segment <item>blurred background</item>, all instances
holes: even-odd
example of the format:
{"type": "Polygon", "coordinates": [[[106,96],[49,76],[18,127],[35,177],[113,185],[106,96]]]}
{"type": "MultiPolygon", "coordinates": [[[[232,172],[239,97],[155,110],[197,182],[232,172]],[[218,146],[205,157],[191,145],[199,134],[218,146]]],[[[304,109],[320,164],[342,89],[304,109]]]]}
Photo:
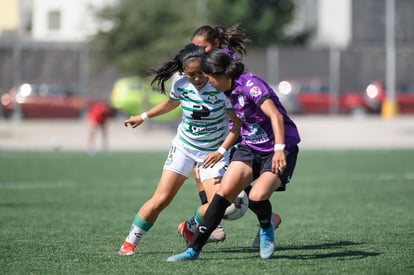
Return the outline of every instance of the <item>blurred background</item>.
{"type": "MultiPolygon", "coordinates": [[[[227,27],[239,23],[251,39],[244,62],[249,69],[270,83],[290,113],[301,116],[313,114],[321,115],[372,116],[387,118],[414,113],[414,0],[286,0],[261,1],[251,0],[173,0],[169,1],[153,0],[1,0],[0,5],[0,66],[1,120],[21,121],[36,118],[82,118],[91,104],[97,101],[109,101],[116,115],[126,116],[137,114],[166,98],[152,89],[145,73],[167,59],[190,40],[195,28],[206,24],[227,27]]],[[[159,119],[164,121],[178,120],[181,115],[177,112],[159,119]]]]}
{"type": "MultiPolygon", "coordinates": [[[[399,98],[410,94],[414,97],[413,79],[414,63],[414,0],[277,0],[273,1],[201,0],[174,0],[170,1],[152,0],[135,1],[131,0],[2,0],[0,4],[0,92],[4,93],[25,83],[39,85],[39,93],[78,95],[89,99],[94,98],[105,99],[110,97],[114,84],[119,79],[131,76],[141,78],[145,76],[145,72],[168,58],[186,43],[196,28],[205,24],[228,27],[240,22],[253,41],[248,46],[248,54],[244,61],[250,69],[270,83],[281,96],[290,112],[299,113],[380,113],[383,101],[387,99],[401,112],[414,112],[414,100],[399,98]]],[[[5,111],[8,100],[16,100],[2,97],[3,114],[9,118],[12,114],[11,110],[5,111]]],[[[145,80],[135,79],[134,86],[140,85],[145,80]]]]}

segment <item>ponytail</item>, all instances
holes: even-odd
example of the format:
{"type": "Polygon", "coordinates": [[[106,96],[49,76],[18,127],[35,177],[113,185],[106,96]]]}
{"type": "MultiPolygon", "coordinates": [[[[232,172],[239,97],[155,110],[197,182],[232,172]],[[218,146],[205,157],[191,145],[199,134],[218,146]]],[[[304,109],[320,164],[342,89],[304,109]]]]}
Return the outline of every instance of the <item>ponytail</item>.
{"type": "Polygon", "coordinates": [[[165,63],[159,67],[155,69],[151,69],[148,73],[155,75],[154,79],[152,80],[151,85],[156,84],[160,89],[162,94],[166,94],[165,84],[176,72],[183,73],[183,65],[190,60],[196,58],[200,59],[204,52],[204,47],[199,47],[191,43],[188,44],[182,49],[170,60],[165,63]]]}

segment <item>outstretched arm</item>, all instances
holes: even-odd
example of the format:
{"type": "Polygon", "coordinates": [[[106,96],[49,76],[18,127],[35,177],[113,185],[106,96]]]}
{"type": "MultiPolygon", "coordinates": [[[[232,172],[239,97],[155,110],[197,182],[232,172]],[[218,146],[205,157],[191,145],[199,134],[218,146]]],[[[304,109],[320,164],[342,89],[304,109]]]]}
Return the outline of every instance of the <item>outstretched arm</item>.
{"type": "Polygon", "coordinates": [[[132,116],[124,121],[124,124],[127,128],[129,124],[132,128],[135,128],[143,123],[144,119],[149,118],[156,117],[167,113],[171,111],[180,105],[180,101],[176,100],[172,100],[168,98],[162,102],[152,108],[146,112],[140,115],[134,116],[132,116]]]}

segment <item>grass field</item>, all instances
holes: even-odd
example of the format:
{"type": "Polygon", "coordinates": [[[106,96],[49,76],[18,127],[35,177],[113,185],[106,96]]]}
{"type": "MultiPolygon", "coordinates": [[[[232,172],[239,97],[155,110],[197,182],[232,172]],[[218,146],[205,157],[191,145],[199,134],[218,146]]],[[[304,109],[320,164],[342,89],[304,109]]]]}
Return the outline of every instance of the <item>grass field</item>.
{"type": "Polygon", "coordinates": [[[414,149],[393,151],[319,151],[305,150],[301,152],[295,174],[287,192],[275,194],[272,198],[273,209],[282,216],[283,222],[276,232],[277,251],[273,259],[265,261],[260,259],[258,252],[250,248],[252,239],[257,231],[257,223],[250,211],[239,221],[223,221],[228,239],[223,243],[206,245],[199,261],[175,263],[165,262],[168,256],[181,252],[185,249],[184,241],[176,233],[177,224],[192,214],[193,210],[199,203],[194,183],[190,178],[171,205],[161,215],[156,224],[140,243],[138,254],[132,257],[120,257],[117,252],[129,229],[132,220],[139,207],[152,193],[157,182],[166,153],[116,153],[91,157],[82,153],[0,152],[0,274],[230,274],[414,274],[414,149]]]}

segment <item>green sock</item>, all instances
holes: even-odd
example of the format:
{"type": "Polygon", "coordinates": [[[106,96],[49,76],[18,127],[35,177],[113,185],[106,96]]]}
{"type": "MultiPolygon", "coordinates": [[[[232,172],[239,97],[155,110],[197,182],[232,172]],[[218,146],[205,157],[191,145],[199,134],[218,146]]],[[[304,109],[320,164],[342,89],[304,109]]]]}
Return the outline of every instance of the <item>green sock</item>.
{"type": "Polygon", "coordinates": [[[145,221],[137,215],[134,218],[130,231],[126,239],[127,242],[131,243],[136,244],[140,241],[143,236],[143,235],[154,225],[145,221]]]}

